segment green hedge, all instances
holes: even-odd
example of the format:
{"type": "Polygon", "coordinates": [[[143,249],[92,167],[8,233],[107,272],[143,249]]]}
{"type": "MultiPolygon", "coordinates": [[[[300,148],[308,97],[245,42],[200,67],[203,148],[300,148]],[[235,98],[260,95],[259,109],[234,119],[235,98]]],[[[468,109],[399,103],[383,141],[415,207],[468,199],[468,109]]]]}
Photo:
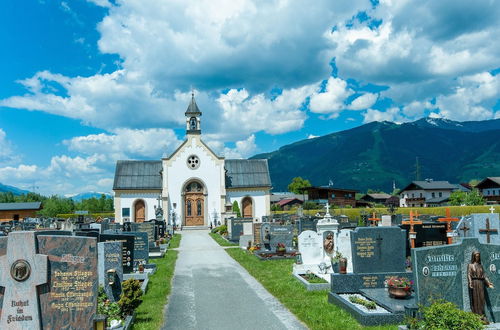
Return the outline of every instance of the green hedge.
{"type": "MultiPolygon", "coordinates": [[[[474,213],[490,213],[489,206],[483,205],[485,206],[456,206],[434,207],[418,207],[396,208],[396,214],[403,214],[408,215],[410,211],[418,211],[419,214],[429,214],[441,216],[445,216],[446,208],[450,209],[451,216],[457,217],[474,213]]],[[[378,214],[388,214],[387,208],[335,208],[330,210],[331,215],[345,215],[351,218],[359,217],[363,211],[369,214],[375,212],[378,214]]],[[[324,212],[323,208],[318,210],[303,210],[304,214],[310,215],[314,215],[318,212],[324,212]]],[[[273,214],[287,214],[285,213],[293,214],[293,211],[278,211],[273,214]]],[[[500,206],[495,206],[497,211],[500,211],[500,206]]]]}
{"type": "MultiPolygon", "coordinates": [[[[112,212],[105,212],[103,213],[93,213],[85,214],[84,217],[91,217],[95,218],[99,217],[104,218],[114,217],[116,213],[112,212]]],[[[79,214],[75,214],[74,213],[70,214],[57,214],[57,217],[60,218],[76,218],[80,215],[79,214]]]]}

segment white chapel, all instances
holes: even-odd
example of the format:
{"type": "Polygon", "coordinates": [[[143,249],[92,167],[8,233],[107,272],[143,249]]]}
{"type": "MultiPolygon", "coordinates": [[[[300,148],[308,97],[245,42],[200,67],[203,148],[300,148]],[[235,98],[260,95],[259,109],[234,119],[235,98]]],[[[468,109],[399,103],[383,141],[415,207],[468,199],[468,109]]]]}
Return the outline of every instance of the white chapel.
{"type": "Polygon", "coordinates": [[[224,159],[216,154],[202,141],[201,126],[201,113],[193,96],[185,113],[186,119],[186,137],[184,142],[169,156],[160,160],[119,160],[116,165],[113,189],[115,196],[114,201],[116,222],[141,222],[154,219],[157,206],[161,205],[165,219],[175,219],[176,225],[189,226],[209,226],[220,222],[232,212],[232,204],[236,201],[241,211],[241,216],[261,221],[262,217],[270,214],[270,196],[271,184],[267,160],[224,159]]]}

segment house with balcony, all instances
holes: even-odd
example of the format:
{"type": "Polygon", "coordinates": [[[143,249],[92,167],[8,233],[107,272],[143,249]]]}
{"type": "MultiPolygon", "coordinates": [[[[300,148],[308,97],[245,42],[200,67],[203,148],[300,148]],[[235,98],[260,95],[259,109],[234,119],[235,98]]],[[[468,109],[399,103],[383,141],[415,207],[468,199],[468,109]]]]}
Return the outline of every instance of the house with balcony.
{"type": "Polygon", "coordinates": [[[500,177],[487,177],[478,184],[477,183],[476,187],[481,193],[484,199],[486,200],[487,204],[500,204],[500,177]]]}
{"type": "Polygon", "coordinates": [[[463,190],[458,185],[449,183],[448,181],[435,181],[431,179],[427,179],[423,181],[414,181],[400,191],[400,207],[427,207],[447,205],[451,193],[456,190],[463,190]]]}
{"type": "Polygon", "coordinates": [[[321,186],[317,187],[312,186],[300,189],[305,193],[307,193],[307,200],[314,202],[321,205],[326,205],[326,203],[340,207],[356,207],[356,201],[355,196],[358,190],[340,188],[336,188],[331,186],[321,186]]]}

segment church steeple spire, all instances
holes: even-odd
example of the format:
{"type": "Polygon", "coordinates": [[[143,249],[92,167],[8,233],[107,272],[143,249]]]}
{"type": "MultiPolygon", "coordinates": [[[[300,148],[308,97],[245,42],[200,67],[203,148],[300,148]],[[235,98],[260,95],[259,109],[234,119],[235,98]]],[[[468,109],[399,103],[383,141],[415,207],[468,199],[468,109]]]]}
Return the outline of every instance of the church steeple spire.
{"type": "Polygon", "coordinates": [[[189,134],[201,134],[200,118],[202,114],[197,105],[194,96],[194,91],[192,91],[192,96],[191,101],[185,113],[186,119],[186,133],[189,134]]]}

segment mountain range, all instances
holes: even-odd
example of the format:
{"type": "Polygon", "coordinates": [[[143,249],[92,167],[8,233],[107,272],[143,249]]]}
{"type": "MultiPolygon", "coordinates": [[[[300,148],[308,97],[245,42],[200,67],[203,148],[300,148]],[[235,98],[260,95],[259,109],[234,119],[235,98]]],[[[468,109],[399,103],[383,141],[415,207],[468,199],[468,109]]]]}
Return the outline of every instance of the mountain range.
{"type": "Polygon", "coordinates": [[[6,192],[10,192],[14,194],[15,195],[27,194],[29,191],[18,188],[13,186],[7,185],[0,183],[0,193],[6,192]]]}
{"type": "Polygon", "coordinates": [[[355,189],[364,192],[368,189],[374,189],[392,192],[393,183],[399,188],[403,188],[413,180],[431,178],[435,180],[447,180],[453,183],[467,182],[473,179],[482,179],[487,176],[500,176],[500,119],[481,121],[457,122],[451,120],[427,117],[413,122],[400,124],[389,122],[373,122],[354,128],[310,139],[299,141],[282,147],[277,151],[255,155],[253,159],[267,158],[274,191],[285,191],[292,178],[299,176],[310,181],[313,186],[328,185],[331,180],[334,187],[355,189]]]}

